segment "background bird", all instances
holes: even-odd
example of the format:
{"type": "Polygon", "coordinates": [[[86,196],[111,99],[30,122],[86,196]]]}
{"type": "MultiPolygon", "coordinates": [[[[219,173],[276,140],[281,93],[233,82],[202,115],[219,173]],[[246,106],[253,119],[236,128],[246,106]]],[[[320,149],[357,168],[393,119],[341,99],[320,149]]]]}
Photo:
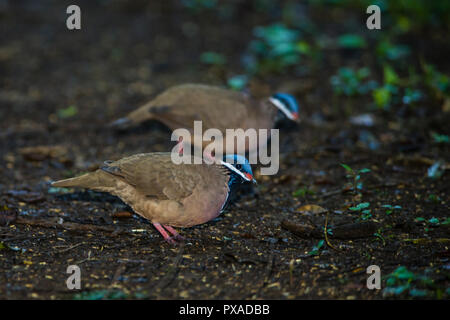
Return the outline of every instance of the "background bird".
{"type": "MultiPolygon", "coordinates": [[[[298,122],[298,115],[299,107],[294,97],[286,93],[277,93],[269,97],[258,99],[247,93],[229,90],[214,86],[198,84],[184,84],[169,88],[144,105],[130,113],[125,117],[114,121],[111,125],[116,128],[123,130],[148,120],[153,119],[163,123],[173,130],[180,128],[187,128],[193,136],[193,126],[195,120],[201,120],[203,131],[212,128],[220,129],[224,138],[224,146],[223,153],[232,149],[225,149],[228,144],[234,145],[234,139],[226,139],[225,130],[241,128],[245,131],[250,128],[271,130],[281,115],[298,122]]],[[[253,151],[246,143],[244,151],[253,151]]],[[[211,141],[203,141],[203,148],[211,141]]],[[[234,147],[234,153],[239,151],[234,147]]]]}
{"type": "Polygon", "coordinates": [[[174,238],[183,239],[173,227],[189,227],[207,222],[217,217],[226,207],[229,201],[231,193],[236,192],[237,186],[244,182],[255,182],[250,164],[245,158],[239,155],[228,155],[218,164],[181,164],[177,165],[172,162],[171,153],[143,153],[124,158],[117,161],[107,161],[99,170],[77,177],[53,182],[52,185],[58,187],[78,187],[108,192],[119,197],[126,203],[138,214],[151,221],[156,228],[169,243],[175,243],[174,238]],[[169,236],[168,232],[174,235],[169,236]]]}

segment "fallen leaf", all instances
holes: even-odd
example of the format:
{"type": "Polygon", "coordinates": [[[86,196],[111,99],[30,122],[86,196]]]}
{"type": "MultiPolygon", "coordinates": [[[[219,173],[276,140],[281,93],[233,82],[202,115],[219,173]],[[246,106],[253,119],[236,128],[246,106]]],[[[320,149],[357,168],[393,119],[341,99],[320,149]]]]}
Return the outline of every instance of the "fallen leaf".
{"type": "Polygon", "coordinates": [[[20,148],[18,151],[26,160],[33,161],[42,161],[48,159],[55,159],[61,162],[70,162],[69,158],[67,157],[68,151],[66,147],[58,145],[54,146],[48,146],[42,145],[44,146],[36,146],[20,148]]]}
{"type": "Polygon", "coordinates": [[[297,211],[298,212],[306,214],[319,214],[327,212],[329,210],[314,204],[306,204],[308,205],[304,205],[298,208],[297,211]]]}
{"type": "Polygon", "coordinates": [[[115,218],[131,218],[133,214],[131,212],[125,211],[119,211],[121,212],[117,212],[112,215],[115,218]]]}
{"type": "Polygon", "coordinates": [[[39,192],[34,192],[23,190],[10,190],[5,193],[17,199],[27,203],[33,203],[45,200],[45,195],[39,192]]]}

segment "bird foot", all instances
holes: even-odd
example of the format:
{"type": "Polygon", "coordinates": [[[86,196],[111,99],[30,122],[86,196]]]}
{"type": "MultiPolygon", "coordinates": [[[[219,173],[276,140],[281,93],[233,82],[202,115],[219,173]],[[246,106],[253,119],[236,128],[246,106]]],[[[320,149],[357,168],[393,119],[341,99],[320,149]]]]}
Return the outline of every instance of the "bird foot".
{"type": "Polygon", "coordinates": [[[175,234],[172,238],[179,241],[183,241],[187,239],[186,238],[178,234],[176,236],[175,234]]]}
{"type": "Polygon", "coordinates": [[[176,245],[177,241],[175,240],[182,241],[186,239],[180,235],[175,229],[170,226],[166,225],[162,225],[158,223],[152,223],[155,227],[169,244],[176,245]],[[168,231],[173,235],[171,236],[166,232],[168,231]]]}
{"type": "Polygon", "coordinates": [[[169,236],[168,238],[165,238],[165,241],[170,244],[173,245],[177,245],[178,243],[174,238],[169,236]]]}

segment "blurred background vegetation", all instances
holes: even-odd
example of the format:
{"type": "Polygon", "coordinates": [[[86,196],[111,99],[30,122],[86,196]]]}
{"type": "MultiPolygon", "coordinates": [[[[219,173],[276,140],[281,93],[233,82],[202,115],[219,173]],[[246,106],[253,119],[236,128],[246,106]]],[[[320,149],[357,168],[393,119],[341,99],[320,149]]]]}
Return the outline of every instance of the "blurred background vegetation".
{"type": "MultiPolygon", "coordinates": [[[[268,77],[287,73],[302,76],[312,75],[323,70],[331,73],[328,84],[335,95],[351,98],[357,96],[367,95],[371,97],[370,107],[386,110],[401,106],[411,108],[424,103],[424,98],[429,98],[428,102],[443,103],[448,98],[450,86],[446,58],[448,51],[448,38],[450,15],[450,2],[413,0],[393,1],[318,0],[302,1],[280,1],[252,0],[252,6],[259,12],[270,17],[271,22],[253,27],[252,36],[241,55],[241,62],[243,73],[228,78],[228,83],[232,88],[241,89],[249,78],[256,76],[268,77]],[[366,9],[370,4],[377,4],[381,9],[382,30],[368,30],[365,25],[366,9]],[[346,58],[352,58],[348,65],[328,65],[327,57],[337,53],[346,58]]],[[[182,2],[194,15],[205,10],[220,17],[232,17],[238,2],[221,2],[214,0],[183,0],[182,2]]],[[[209,51],[201,55],[201,62],[221,68],[226,68],[228,57],[226,53],[209,51]]]]}

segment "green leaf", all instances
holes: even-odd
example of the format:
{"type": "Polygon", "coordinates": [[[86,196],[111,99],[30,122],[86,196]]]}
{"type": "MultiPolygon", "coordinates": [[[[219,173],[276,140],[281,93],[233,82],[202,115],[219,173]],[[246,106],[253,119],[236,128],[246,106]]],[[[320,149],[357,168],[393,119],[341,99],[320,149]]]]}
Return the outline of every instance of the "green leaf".
{"type": "Polygon", "coordinates": [[[319,250],[322,246],[323,248],[324,242],[324,240],[320,240],[317,245],[317,247],[319,250]]]}
{"type": "Polygon", "coordinates": [[[450,143],[450,137],[448,135],[444,135],[438,134],[434,132],[433,131],[432,135],[434,142],[439,143],[450,143]]]}
{"type": "Polygon", "coordinates": [[[434,217],[428,220],[428,221],[433,224],[439,224],[439,219],[434,217]]]}
{"type": "Polygon", "coordinates": [[[318,254],[320,249],[324,244],[324,240],[320,240],[317,245],[313,247],[313,249],[307,254],[311,256],[313,255],[317,255],[318,254]]]}
{"type": "Polygon", "coordinates": [[[237,75],[228,79],[227,84],[228,82],[228,86],[234,90],[240,91],[241,90],[247,85],[248,81],[248,77],[245,75],[237,75]]]}
{"type": "Polygon", "coordinates": [[[62,119],[70,118],[71,117],[75,116],[78,112],[76,106],[72,105],[65,109],[59,109],[57,112],[58,117],[62,119]]]}
{"type": "Polygon", "coordinates": [[[385,86],[382,87],[374,89],[372,93],[374,100],[374,101],[378,108],[384,109],[388,108],[390,104],[391,100],[391,91],[385,86]]]}
{"type": "Polygon", "coordinates": [[[314,194],[314,191],[310,190],[307,188],[301,188],[293,192],[293,196],[296,197],[304,197],[308,194],[314,194]]]}
{"type": "Polygon", "coordinates": [[[349,49],[359,49],[364,48],[368,45],[367,44],[364,38],[358,35],[354,34],[345,34],[341,36],[340,36],[337,41],[339,47],[349,49]]]}
{"type": "Polygon", "coordinates": [[[366,202],[358,204],[356,207],[350,207],[349,210],[354,211],[360,211],[369,207],[370,205],[370,203],[366,202]]]}
{"type": "Polygon", "coordinates": [[[437,179],[441,177],[443,173],[443,170],[440,169],[442,164],[441,163],[440,161],[436,161],[433,165],[429,167],[427,171],[427,175],[428,177],[433,179],[437,179]]]}
{"type": "Polygon", "coordinates": [[[415,274],[410,271],[404,266],[401,266],[397,268],[391,275],[401,280],[413,280],[416,278],[415,274]]]}
{"type": "Polygon", "coordinates": [[[120,290],[116,290],[112,291],[108,290],[96,290],[98,291],[83,292],[76,294],[74,297],[75,300],[92,300],[111,299],[123,299],[127,298],[127,294],[120,290]]]}
{"type": "Polygon", "coordinates": [[[397,74],[393,68],[387,65],[385,65],[383,70],[384,72],[384,82],[387,84],[395,85],[398,84],[399,80],[399,78],[397,74]]]}
{"type": "Polygon", "coordinates": [[[297,43],[297,50],[301,53],[306,55],[310,53],[311,51],[310,47],[308,43],[304,41],[301,41],[297,43]]]}
{"type": "Polygon", "coordinates": [[[340,165],[348,172],[353,173],[353,169],[349,166],[345,164],[341,163],[340,165]]]}
{"type": "Polygon", "coordinates": [[[395,277],[391,277],[393,276],[389,277],[386,281],[386,285],[388,286],[392,286],[395,285],[396,281],[395,277]]]}
{"type": "Polygon", "coordinates": [[[214,52],[205,52],[201,54],[200,59],[202,63],[213,65],[225,65],[226,63],[226,58],[224,55],[214,52]]]}
{"type": "Polygon", "coordinates": [[[371,170],[367,168],[362,168],[364,169],[359,170],[359,173],[366,173],[371,172],[371,170]]]}
{"type": "Polygon", "coordinates": [[[427,291],[425,290],[421,290],[414,288],[409,291],[409,294],[414,297],[422,297],[427,296],[427,291]]]}

